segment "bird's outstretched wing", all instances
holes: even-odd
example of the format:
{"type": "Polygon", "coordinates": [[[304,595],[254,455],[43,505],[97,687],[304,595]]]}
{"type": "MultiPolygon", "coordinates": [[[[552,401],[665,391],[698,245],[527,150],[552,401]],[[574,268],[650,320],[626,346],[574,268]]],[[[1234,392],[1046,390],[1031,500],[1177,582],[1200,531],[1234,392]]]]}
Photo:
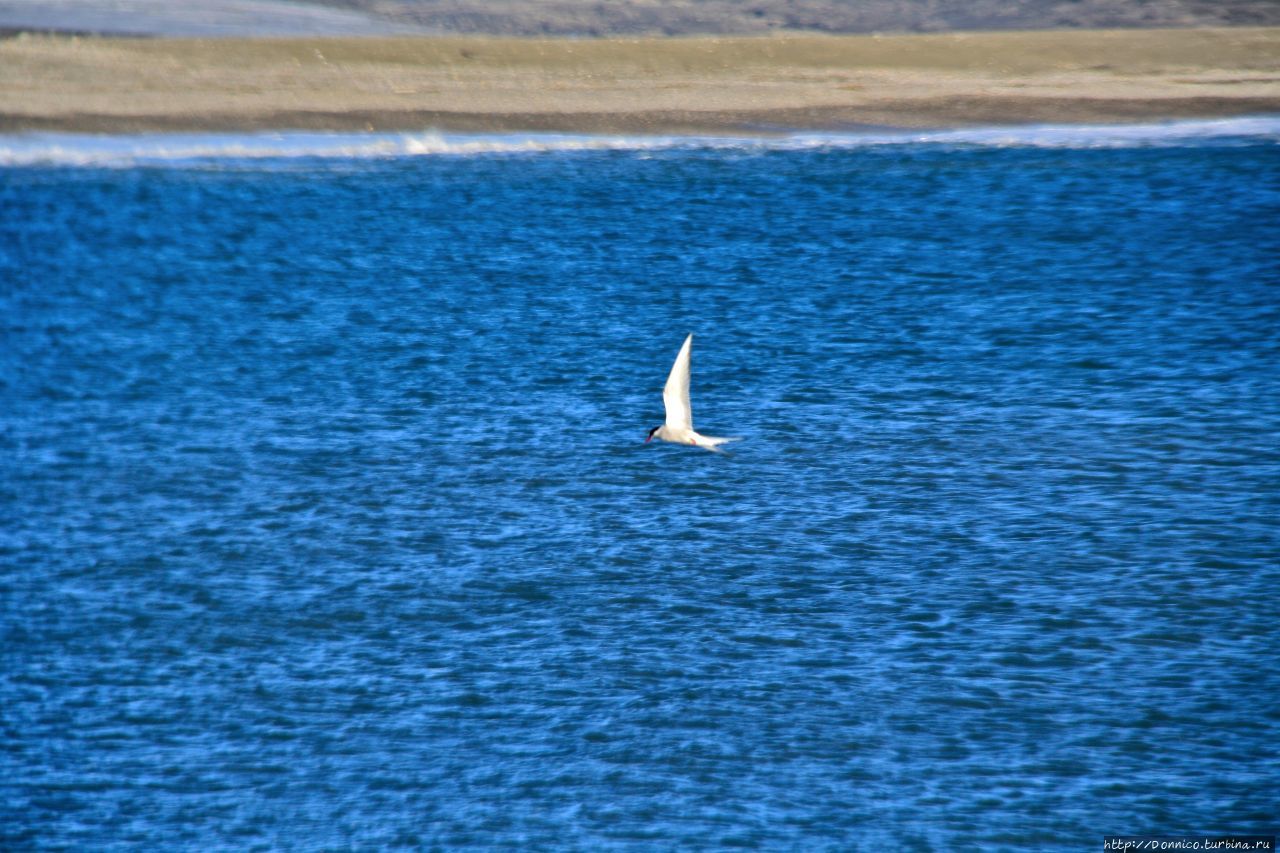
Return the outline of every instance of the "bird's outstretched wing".
{"type": "Polygon", "coordinates": [[[693,335],[689,334],[685,340],[674,363],[664,388],[663,397],[666,414],[665,423],[667,427],[678,429],[692,429],[691,407],[689,398],[691,345],[693,335]]]}

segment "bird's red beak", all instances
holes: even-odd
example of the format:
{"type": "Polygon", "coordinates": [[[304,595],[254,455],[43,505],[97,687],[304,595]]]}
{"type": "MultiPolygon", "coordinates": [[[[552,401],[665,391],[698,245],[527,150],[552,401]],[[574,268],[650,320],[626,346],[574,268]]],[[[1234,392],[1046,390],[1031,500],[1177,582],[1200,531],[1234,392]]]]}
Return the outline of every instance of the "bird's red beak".
{"type": "Polygon", "coordinates": [[[650,435],[646,436],[645,443],[649,443],[653,437],[651,433],[650,435]]]}

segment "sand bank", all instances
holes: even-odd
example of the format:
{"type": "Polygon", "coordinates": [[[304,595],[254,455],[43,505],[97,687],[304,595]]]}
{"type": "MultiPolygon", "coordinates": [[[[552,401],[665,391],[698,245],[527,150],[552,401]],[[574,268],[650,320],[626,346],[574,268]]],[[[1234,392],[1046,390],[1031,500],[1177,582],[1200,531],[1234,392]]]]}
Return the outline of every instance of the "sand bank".
{"type": "Polygon", "coordinates": [[[335,129],[553,130],[575,132],[716,132],[871,125],[915,127],[1046,122],[1138,121],[1280,112],[1280,28],[1041,32],[887,36],[799,36],[604,40],[456,38],[239,39],[116,39],[27,36],[0,41],[0,131],[43,130],[119,132],[169,130],[335,129]]]}

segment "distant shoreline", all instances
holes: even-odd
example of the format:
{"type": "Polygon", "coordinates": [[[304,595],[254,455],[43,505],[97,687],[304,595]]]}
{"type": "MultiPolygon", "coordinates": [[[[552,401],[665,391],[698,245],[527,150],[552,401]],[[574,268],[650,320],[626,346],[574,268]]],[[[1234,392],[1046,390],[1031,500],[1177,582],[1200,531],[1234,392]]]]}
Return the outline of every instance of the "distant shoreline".
{"type": "Polygon", "coordinates": [[[988,102],[884,105],[874,111],[813,108],[802,110],[689,112],[685,111],[554,114],[417,111],[391,112],[282,112],[201,116],[191,115],[109,115],[81,114],[41,117],[0,116],[0,133],[47,132],[98,134],[261,132],[283,131],[382,132],[434,130],[459,133],[539,133],[672,135],[695,134],[771,135],[808,131],[909,130],[1036,125],[1117,124],[1272,115],[1280,113],[1280,99],[1236,99],[1197,99],[1153,105],[1145,102],[1044,101],[1036,104],[988,102]]]}
{"type": "Polygon", "coordinates": [[[722,37],[584,40],[440,37],[308,39],[105,39],[31,35],[0,41],[0,132],[53,131],[97,133],[286,130],[439,130],[469,132],[676,133],[766,133],[797,129],[837,130],[869,126],[911,128],[1040,123],[1115,123],[1280,113],[1280,28],[971,33],[937,35],[722,37]]]}

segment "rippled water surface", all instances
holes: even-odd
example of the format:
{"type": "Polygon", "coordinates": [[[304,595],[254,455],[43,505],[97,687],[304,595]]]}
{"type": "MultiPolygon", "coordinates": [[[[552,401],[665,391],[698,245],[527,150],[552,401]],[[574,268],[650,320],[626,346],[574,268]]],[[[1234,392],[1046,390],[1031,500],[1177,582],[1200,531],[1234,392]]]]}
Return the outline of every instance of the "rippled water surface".
{"type": "Polygon", "coordinates": [[[1280,151],[1273,138],[1171,139],[1158,146],[916,143],[856,146],[604,146],[608,149],[196,160],[144,165],[12,165],[0,170],[0,843],[13,849],[617,848],[922,849],[1096,849],[1104,833],[1275,832],[1280,771],[1280,267],[1280,151]],[[711,434],[744,436],[724,455],[642,441],[662,419],[661,389],[681,339],[692,330],[694,425],[711,434]]]}

